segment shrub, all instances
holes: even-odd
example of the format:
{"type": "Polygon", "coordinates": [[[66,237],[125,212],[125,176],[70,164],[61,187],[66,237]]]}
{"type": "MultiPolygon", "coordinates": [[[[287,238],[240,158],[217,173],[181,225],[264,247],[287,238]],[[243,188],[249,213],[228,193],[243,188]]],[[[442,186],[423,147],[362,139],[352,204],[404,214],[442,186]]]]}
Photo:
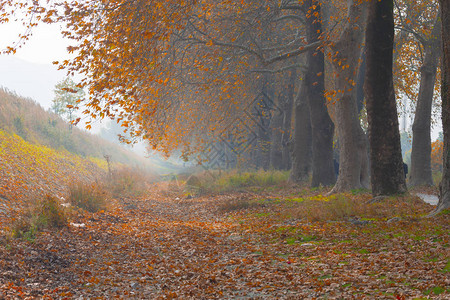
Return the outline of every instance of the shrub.
{"type": "Polygon", "coordinates": [[[61,228],[67,224],[67,218],[63,208],[55,197],[50,196],[46,196],[46,198],[38,203],[37,209],[33,219],[36,219],[32,222],[37,226],[38,229],[51,228],[61,228]]]}
{"type": "Polygon", "coordinates": [[[97,183],[89,184],[83,183],[81,182],[77,182],[69,186],[69,191],[68,200],[71,205],[78,207],[90,212],[96,212],[106,208],[107,200],[107,194],[103,186],[97,183]]]}
{"type": "Polygon", "coordinates": [[[47,195],[45,198],[40,201],[32,208],[17,219],[12,225],[11,229],[13,238],[24,238],[32,241],[38,232],[44,230],[42,229],[57,228],[63,228],[68,222],[66,214],[63,208],[55,197],[47,195]]]}
{"type": "Polygon", "coordinates": [[[30,240],[34,239],[36,233],[36,229],[31,223],[31,215],[26,214],[28,215],[21,216],[15,220],[14,221],[11,227],[11,234],[13,238],[22,238],[30,240]]]}

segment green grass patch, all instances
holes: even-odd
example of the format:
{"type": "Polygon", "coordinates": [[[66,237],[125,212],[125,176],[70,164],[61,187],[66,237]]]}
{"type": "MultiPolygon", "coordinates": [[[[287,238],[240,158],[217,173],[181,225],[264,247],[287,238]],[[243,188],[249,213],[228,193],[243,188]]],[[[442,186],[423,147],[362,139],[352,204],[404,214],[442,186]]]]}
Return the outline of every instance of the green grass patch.
{"type": "Polygon", "coordinates": [[[424,295],[428,295],[427,296],[432,294],[437,295],[443,294],[447,290],[443,287],[439,286],[435,287],[429,289],[425,291],[424,290],[424,295]]]}
{"type": "Polygon", "coordinates": [[[367,193],[369,192],[369,190],[361,188],[362,189],[354,189],[350,191],[352,195],[357,195],[367,193]]]}
{"type": "Polygon", "coordinates": [[[299,197],[295,198],[288,198],[284,199],[285,201],[290,202],[294,202],[299,203],[305,201],[305,198],[299,197]]]}
{"type": "Polygon", "coordinates": [[[287,240],[286,238],[286,242],[288,245],[292,245],[295,244],[298,240],[297,238],[288,238],[287,240]]]}
{"type": "Polygon", "coordinates": [[[271,213],[257,213],[256,212],[255,217],[259,218],[263,218],[271,215],[271,213]]]}
{"type": "Polygon", "coordinates": [[[421,241],[426,239],[426,237],[424,236],[419,235],[415,235],[413,238],[413,240],[417,241],[421,241]]]}
{"type": "Polygon", "coordinates": [[[440,269],[440,272],[445,273],[450,273],[450,259],[447,259],[447,262],[445,266],[441,271],[440,269]]]}

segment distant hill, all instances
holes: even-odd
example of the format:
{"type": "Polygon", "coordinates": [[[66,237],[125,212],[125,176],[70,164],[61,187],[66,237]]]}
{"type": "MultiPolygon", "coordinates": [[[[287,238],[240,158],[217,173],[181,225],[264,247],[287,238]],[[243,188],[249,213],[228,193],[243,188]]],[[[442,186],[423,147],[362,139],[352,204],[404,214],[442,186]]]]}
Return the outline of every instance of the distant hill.
{"type": "Polygon", "coordinates": [[[104,159],[105,155],[111,156],[111,161],[138,167],[156,173],[164,173],[171,172],[173,167],[170,163],[144,158],[128,150],[123,147],[75,127],[71,129],[69,125],[57,115],[45,110],[33,100],[23,98],[4,88],[0,88],[0,129],[8,133],[15,134],[21,137],[26,141],[34,144],[46,146],[55,149],[64,149],[74,154],[84,157],[93,157],[104,159]]]}

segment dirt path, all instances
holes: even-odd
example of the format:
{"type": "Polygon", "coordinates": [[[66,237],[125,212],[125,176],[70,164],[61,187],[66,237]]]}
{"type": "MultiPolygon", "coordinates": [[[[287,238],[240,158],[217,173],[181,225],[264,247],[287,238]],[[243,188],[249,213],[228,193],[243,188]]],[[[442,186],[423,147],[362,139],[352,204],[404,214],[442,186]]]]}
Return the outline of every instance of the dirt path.
{"type": "MultiPolygon", "coordinates": [[[[302,240],[292,243],[283,240],[284,228],[292,228],[295,220],[279,221],[268,220],[256,221],[239,219],[239,215],[223,213],[217,207],[235,197],[252,197],[248,195],[221,196],[216,198],[177,199],[156,194],[144,200],[124,200],[107,212],[77,219],[72,225],[57,233],[42,234],[34,243],[24,242],[0,248],[0,287],[0,298],[42,298],[45,294],[55,298],[87,299],[92,298],[125,298],[148,299],[160,298],[205,299],[217,298],[232,299],[278,299],[339,298],[406,298],[423,296],[423,290],[435,285],[450,284],[446,274],[423,272],[435,268],[443,268],[444,261],[426,262],[418,257],[421,246],[416,244],[414,250],[400,238],[384,239],[382,245],[358,235],[363,228],[346,229],[346,224],[335,223],[323,224],[318,228],[306,223],[294,225],[303,228],[304,232],[317,237],[321,242],[302,240]]],[[[438,249],[440,244],[431,242],[437,253],[446,249],[438,249]]]]}

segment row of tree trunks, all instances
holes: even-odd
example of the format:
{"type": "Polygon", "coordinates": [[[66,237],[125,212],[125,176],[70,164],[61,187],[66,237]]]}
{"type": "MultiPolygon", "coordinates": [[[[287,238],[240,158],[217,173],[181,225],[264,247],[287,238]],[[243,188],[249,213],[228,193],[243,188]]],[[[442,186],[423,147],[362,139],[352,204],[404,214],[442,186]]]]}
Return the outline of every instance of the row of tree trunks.
{"type": "MultiPolygon", "coordinates": [[[[406,190],[401,153],[396,104],[392,78],[393,28],[392,0],[384,0],[370,2],[368,23],[366,28],[367,70],[364,80],[366,84],[365,92],[367,104],[371,153],[372,190],[374,195],[401,193],[406,190]]],[[[334,68],[339,75],[336,80],[336,91],[342,91],[336,105],[336,117],[340,148],[340,175],[332,192],[340,192],[351,189],[369,187],[367,147],[366,137],[360,125],[356,89],[351,88],[355,82],[361,82],[362,76],[358,76],[360,61],[366,5],[351,1],[348,6],[347,24],[333,50],[336,54],[334,68]]],[[[329,117],[324,96],[324,56],[321,48],[308,52],[308,65],[304,80],[295,101],[295,128],[292,149],[293,159],[291,180],[297,182],[306,180],[312,167],[312,186],[331,185],[335,182],[332,148],[334,125],[329,117]]],[[[413,161],[411,172],[412,184],[432,184],[429,159],[431,149],[429,136],[431,107],[437,64],[437,46],[439,26],[437,21],[435,28],[436,38],[425,49],[425,60],[421,71],[422,75],[414,130],[413,161]]],[[[281,111],[276,110],[270,126],[270,167],[276,169],[287,169],[290,164],[290,157],[287,153],[293,93],[296,74],[292,72],[282,80],[277,104],[281,111]]],[[[306,20],[307,36],[309,44],[321,39],[320,5],[314,0],[309,0],[304,3],[310,10],[306,20]]],[[[273,90],[267,91],[269,79],[265,86],[266,94],[274,95],[273,90]]]]}
{"type": "Polygon", "coordinates": [[[413,126],[413,137],[411,159],[411,165],[409,183],[410,186],[426,185],[433,185],[431,165],[431,116],[434,88],[439,60],[440,55],[441,25],[441,17],[438,13],[432,32],[431,37],[424,45],[424,57],[423,64],[421,68],[421,79],[413,126]]]}
{"type": "MultiPolygon", "coordinates": [[[[257,141],[256,149],[254,149],[253,164],[257,169],[261,168],[265,170],[269,169],[270,165],[271,143],[271,115],[264,111],[264,113],[260,103],[257,108],[260,112],[255,117],[260,126],[256,126],[255,132],[258,138],[257,141]]],[[[262,97],[259,101],[264,101],[268,100],[263,98],[267,98],[273,100],[275,96],[274,87],[274,83],[273,74],[266,73],[268,74],[264,74],[261,84],[262,97]]],[[[269,111],[273,108],[269,106],[264,108],[269,111]]],[[[270,106],[271,101],[267,102],[270,106]]]]}
{"type": "Polygon", "coordinates": [[[341,192],[353,189],[365,188],[369,188],[369,176],[367,142],[366,137],[361,127],[359,117],[359,112],[357,102],[357,91],[354,87],[358,77],[358,70],[361,53],[367,10],[366,4],[361,4],[356,1],[351,1],[348,8],[347,19],[348,21],[339,39],[332,48],[334,54],[333,59],[334,73],[336,74],[335,89],[340,96],[335,105],[335,115],[340,148],[339,155],[339,175],[336,183],[331,193],[341,192]]]}

